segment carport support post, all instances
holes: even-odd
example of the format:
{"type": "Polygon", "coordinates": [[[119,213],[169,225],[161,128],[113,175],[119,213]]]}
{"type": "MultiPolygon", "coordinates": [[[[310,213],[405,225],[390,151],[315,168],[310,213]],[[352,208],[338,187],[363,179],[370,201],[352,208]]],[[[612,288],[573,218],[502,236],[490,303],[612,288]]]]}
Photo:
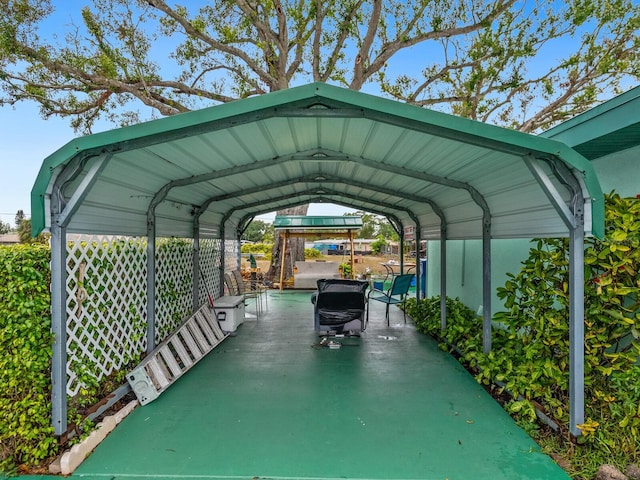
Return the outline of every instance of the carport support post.
{"type": "Polygon", "coordinates": [[[415,283],[416,287],[416,299],[419,300],[421,299],[422,286],[420,281],[422,276],[420,257],[420,245],[421,235],[420,237],[421,230],[418,223],[416,226],[415,240],[416,248],[415,253],[415,257],[414,261],[416,265],[414,271],[415,271],[416,281],[415,283]]]}
{"type": "Polygon", "coordinates": [[[443,224],[441,228],[440,237],[440,294],[441,298],[440,300],[441,322],[441,332],[444,333],[447,326],[447,307],[446,302],[447,290],[446,286],[447,278],[447,274],[446,235],[446,228],[443,224]]]}
{"type": "Polygon", "coordinates": [[[55,436],[62,436],[67,431],[67,397],[66,392],[67,374],[66,370],[67,360],[66,340],[67,342],[66,324],[66,229],[58,224],[58,215],[54,215],[51,227],[51,292],[52,332],[54,337],[52,363],[52,421],[55,436]]]}
{"type": "Polygon", "coordinates": [[[572,199],[569,205],[564,200],[542,166],[544,160],[527,155],[522,158],[569,230],[570,249],[569,254],[569,350],[569,432],[576,437],[583,435],[578,425],[584,423],[584,284],[584,215],[585,201],[580,184],[572,172],[560,162],[547,161],[557,177],[568,189],[572,194],[572,199]]]}
{"type": "Polygon", "coordinates": [[[147,353],[151,353],[155,347],[155,304],[156,282],[156,264],[155,260],[156,254],[156,240],[155,217],[154,213],[150,213],[147,222],[147,316],[147,353]]]}
{"type": "Polygon", "coordinates": [[[570,417],[570,428],[571,434],[577,437],[583,434],[577,425],[584,423],[584,266],[584,229],[581,214],[576,214],[577,226],[570,231],[569,285],[570,311],[569,325],[570,371],[569,385],[570,417]]]}
{"type": "MultiPolygon", "coordinates": [[[[193,224],[193,244],[192,267],[192,312],[196,312],[199,308],[200,274],[200,245],[199,222],[199,218],[196,214],[193,224]]],[[[203,277],[202,281],[205,281],[203,277]]]]}
{"type": "Polygon", "coordinates": [[[220,225],[220,261],[219,270],[220,280],[219,284],[220,284],[218,295],[223,297],[225,285],[224,278],[226,262],[226,251],[225,238],[226,232],[225,225],[227,216],[222,221],[220,225]]]}
{"type": "Polygon", "coordinates": [[[492,298],[491,271],[491,220],[489,215],[485,214],[483,230],[483,239],[482,243],[483,257],[483,349],[485,354],[491,352],[492,344],[491,304],[492,298]]]}

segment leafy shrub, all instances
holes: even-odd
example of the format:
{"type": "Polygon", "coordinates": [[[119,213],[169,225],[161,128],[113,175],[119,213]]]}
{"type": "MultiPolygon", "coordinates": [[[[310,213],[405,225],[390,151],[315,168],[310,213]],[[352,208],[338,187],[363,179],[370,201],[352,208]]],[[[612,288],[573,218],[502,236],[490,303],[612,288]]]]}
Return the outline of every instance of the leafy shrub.
{"type": "MultiPolygon", "coordinates": [[[[497,294],[505,303],[506,311],[494,314],[493,351],[483,354],[481,338],[481,321],[447,298],[448,322],[446,332],[440,333],[439,297],[410,303],[407,308],[419,330],[443,338],[448,349],[455,348],[469,368],[477,370],[476,379],[487,386],[498,380],[515,398],[504,407],[531,432],[537,430],[532,424],[536,419],[534,406],[540,406],[556,421],[567,439],[569,415],[569,349],[568,242],[564,239],[533,240],[533,246],[519,273],[509,275],[509,279],[497,294]]],[[[607,197],[606,222],[606,238],[601,241],[591,238],[585,239],[585,423],[581,425],[583,448],[578,450],[570,443],[557,442],[556,448],[566,449],[565,456],[571,458],[573,473],[590,478],[600,463],[631,463],[640,460],[637,446],[640,442],[640,291],[640,201],[612,194],[607,197]]]]}
{"type": "Polygon", "coordinates": [[[441,348],[450,351],[454,349],[460,352],[473,351],[477,348],[482,349],[482,319],[475,314],[472,310],[457,299],[446,298],[447,312],[447,327],[445,331],[441,332],[440,309],[440,296],[435,296],[418,302],[414,297],[407,299],[405,308],[406,312],[414,319],[417,331],[442,339],[441,348]]]}
{"type": "MultiPolygon", "coordinates": [[[[46,245],[34,244],[0,248],[0,380],[0,472],[13,473],[17,466],[34,467],[57,452],[58,446],[51,423],[51,371],[52,343],[50,311],[50,250],[46,245]]],[[[87,409],[124,382],[124,377],[129,368],[136,364],[142,352],[132,351],[127,353],[123,364],[113,365],[113,371],[107,376],[96,360],[104,361],[109,347],[102,340],[92,345],[91,356],[83,354],[70,355],[70,368],[81,387],[77,395],[68,399],[68,421],[76,426],[75,432],[81,436],[87,434],[94,425],[86,419],[87,409]]],[[[70,276],[69,282],[76,282],[84,288],[88,297],[97,301],[85,303],[83,307],[93,322],[87,323],[86,329],[109,328],[107,323],[113,320],[114,301],[112,297],[101,295],[104,287],[100,280],[106,276],[118,277],[117,282],[127,285],[126,277],[136,272],[117,272],[122,266],[123,252],[145,255],[144,242],[106,242],[102,245],[94,243],[87,256],[87,262],[93,268],[87,268],[83,281],[70,276]]],[[[191,307],[191,272],[189,270],[158,282],[158,301],[163,302],[174,323],[180,321],[191,307]]],[[[163,263],[170,264],[191,255],[192,244],[178,238],[159,242],[158,251],[163,263]]],[[[125,314],[137,327],[129,333],[133,336],[145,334],[145,326],[140,317],[140,305],[131,303],[125,314]]],[[[79,261],[80,250],[75,250],[69,261],[79,261]]],[[[69,346],[70,352],[77,347],[72,340],[69,346]]],[[[70,296],[70,303],[74,306],[75,297],[70,296]]]]}
{"type": "Polygon", "coordinates": [[[0,247],[0,352],[0,419],[0,445],[0,471],[11,472],[18,464],[35,465],[56,452],[57,446],[51,423],[51,388],[50,371],[51,349],[50,295],[49,291],[50,277],[50,251],[45,245],[36,244],[0,247]]]}
{"type": "Polygon", "coordinates": [[[241,253],[245,253],[262,254],[265,256],[261,257],[269,261],[271,259],[271,255],[273,244],[267,243],[256,243],[254,244],[245,244],[241,246],[241,253]]]}
{"type": "Polygon", "coordinates": [[[387,241],[386,240],[383,236],[379,235],[374,242],[371,243],[371,249],[373,253],[377,255],[381,253],[383,248],[387,245],[387,241]]]}
{"type": "Polygon", "coordinates": [[[305,248],[304,251],[304,255],[305,259],[321,258],[323,257],[322,252],[314,248],[305,248]]]}

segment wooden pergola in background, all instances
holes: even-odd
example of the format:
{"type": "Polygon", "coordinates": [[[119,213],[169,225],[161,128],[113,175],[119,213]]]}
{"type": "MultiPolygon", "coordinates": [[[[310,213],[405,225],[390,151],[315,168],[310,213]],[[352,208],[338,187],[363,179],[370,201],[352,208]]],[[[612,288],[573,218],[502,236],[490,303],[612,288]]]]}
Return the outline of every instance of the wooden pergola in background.
{"type": "Polygon", "coordinates": [[[282,258],[279,281],[279,288],[281,292],[284,284],[284,275],[287,249],[289,237],[322,239],[327,238],[348,238],[350,245],[350,254],[351,278],[353,278],[354,266],[354,239],[355,233],[362,228],[362,218],[359,216],[276,216],[274,223],[275,230],[281,232],[283,239],[282,254],[282,258]]]}

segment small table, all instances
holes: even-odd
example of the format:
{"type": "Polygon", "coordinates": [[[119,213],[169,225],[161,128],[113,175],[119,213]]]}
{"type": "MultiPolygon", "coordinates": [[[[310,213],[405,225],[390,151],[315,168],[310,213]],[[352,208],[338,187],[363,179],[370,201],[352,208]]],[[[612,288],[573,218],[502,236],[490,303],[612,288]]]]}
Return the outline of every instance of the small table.
{"type": "MultiPolygon", "coordinates": [[[[403,273],[400,271],[401,263],[393,263],[383,262],[379,264],[386,269],[386,274],[385,281],[390,277],[392,278],[403,273]],[[393,269],[396,267],[397,271],[393,269]]],[[[404,266],[407,270],[406,269],[406,273],[410,273],[415,268],[416,264],[412,263],[405,263],[404,266]]]]}

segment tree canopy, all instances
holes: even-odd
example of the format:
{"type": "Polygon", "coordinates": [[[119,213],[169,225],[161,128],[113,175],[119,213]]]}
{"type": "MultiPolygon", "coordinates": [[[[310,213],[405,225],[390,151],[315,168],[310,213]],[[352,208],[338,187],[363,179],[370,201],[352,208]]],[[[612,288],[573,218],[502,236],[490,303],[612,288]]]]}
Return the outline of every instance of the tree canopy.
{"type": "Polygon", "coordinates": [[[270,233],[273,235],[273,226],[270,224],[263,221],[254,219],[247,227],[240,239],[252,242],[263,242],[267,234],[270,233]]]}
{"type": "Polygon", "coordinates": [[[55,115],[68,117],[76,130],[87,134],[99,119],[125,126],[153,116],[165,116],[313,81],[329,82],[357,90],[365,89],[403,101],[525,131],[540,130],[589,108],[605,94],[610,97],[627,80],[640,78],[639,57],[640,7],[631,0],[568,0],[564,2],[497,0],[217,0],[188,2],[189,7],[162,0],[87,0],[81,12],[57,13],[51,0],[3,0],[0,24],[0,105],[13,105],[21,101],[37,101],[44,117],[55,115]]]}
{"type": "Polygon", "coordinates": [[[382,216],[362,211],[357,211],[353,213],[345,213],[346,216],[361,216],[363,227],[358,231],[357,238],[372,239],[381,236],[386,239],[395,241],[399,241],[399,234],[394,229],[388,219],[382,216]]]}

